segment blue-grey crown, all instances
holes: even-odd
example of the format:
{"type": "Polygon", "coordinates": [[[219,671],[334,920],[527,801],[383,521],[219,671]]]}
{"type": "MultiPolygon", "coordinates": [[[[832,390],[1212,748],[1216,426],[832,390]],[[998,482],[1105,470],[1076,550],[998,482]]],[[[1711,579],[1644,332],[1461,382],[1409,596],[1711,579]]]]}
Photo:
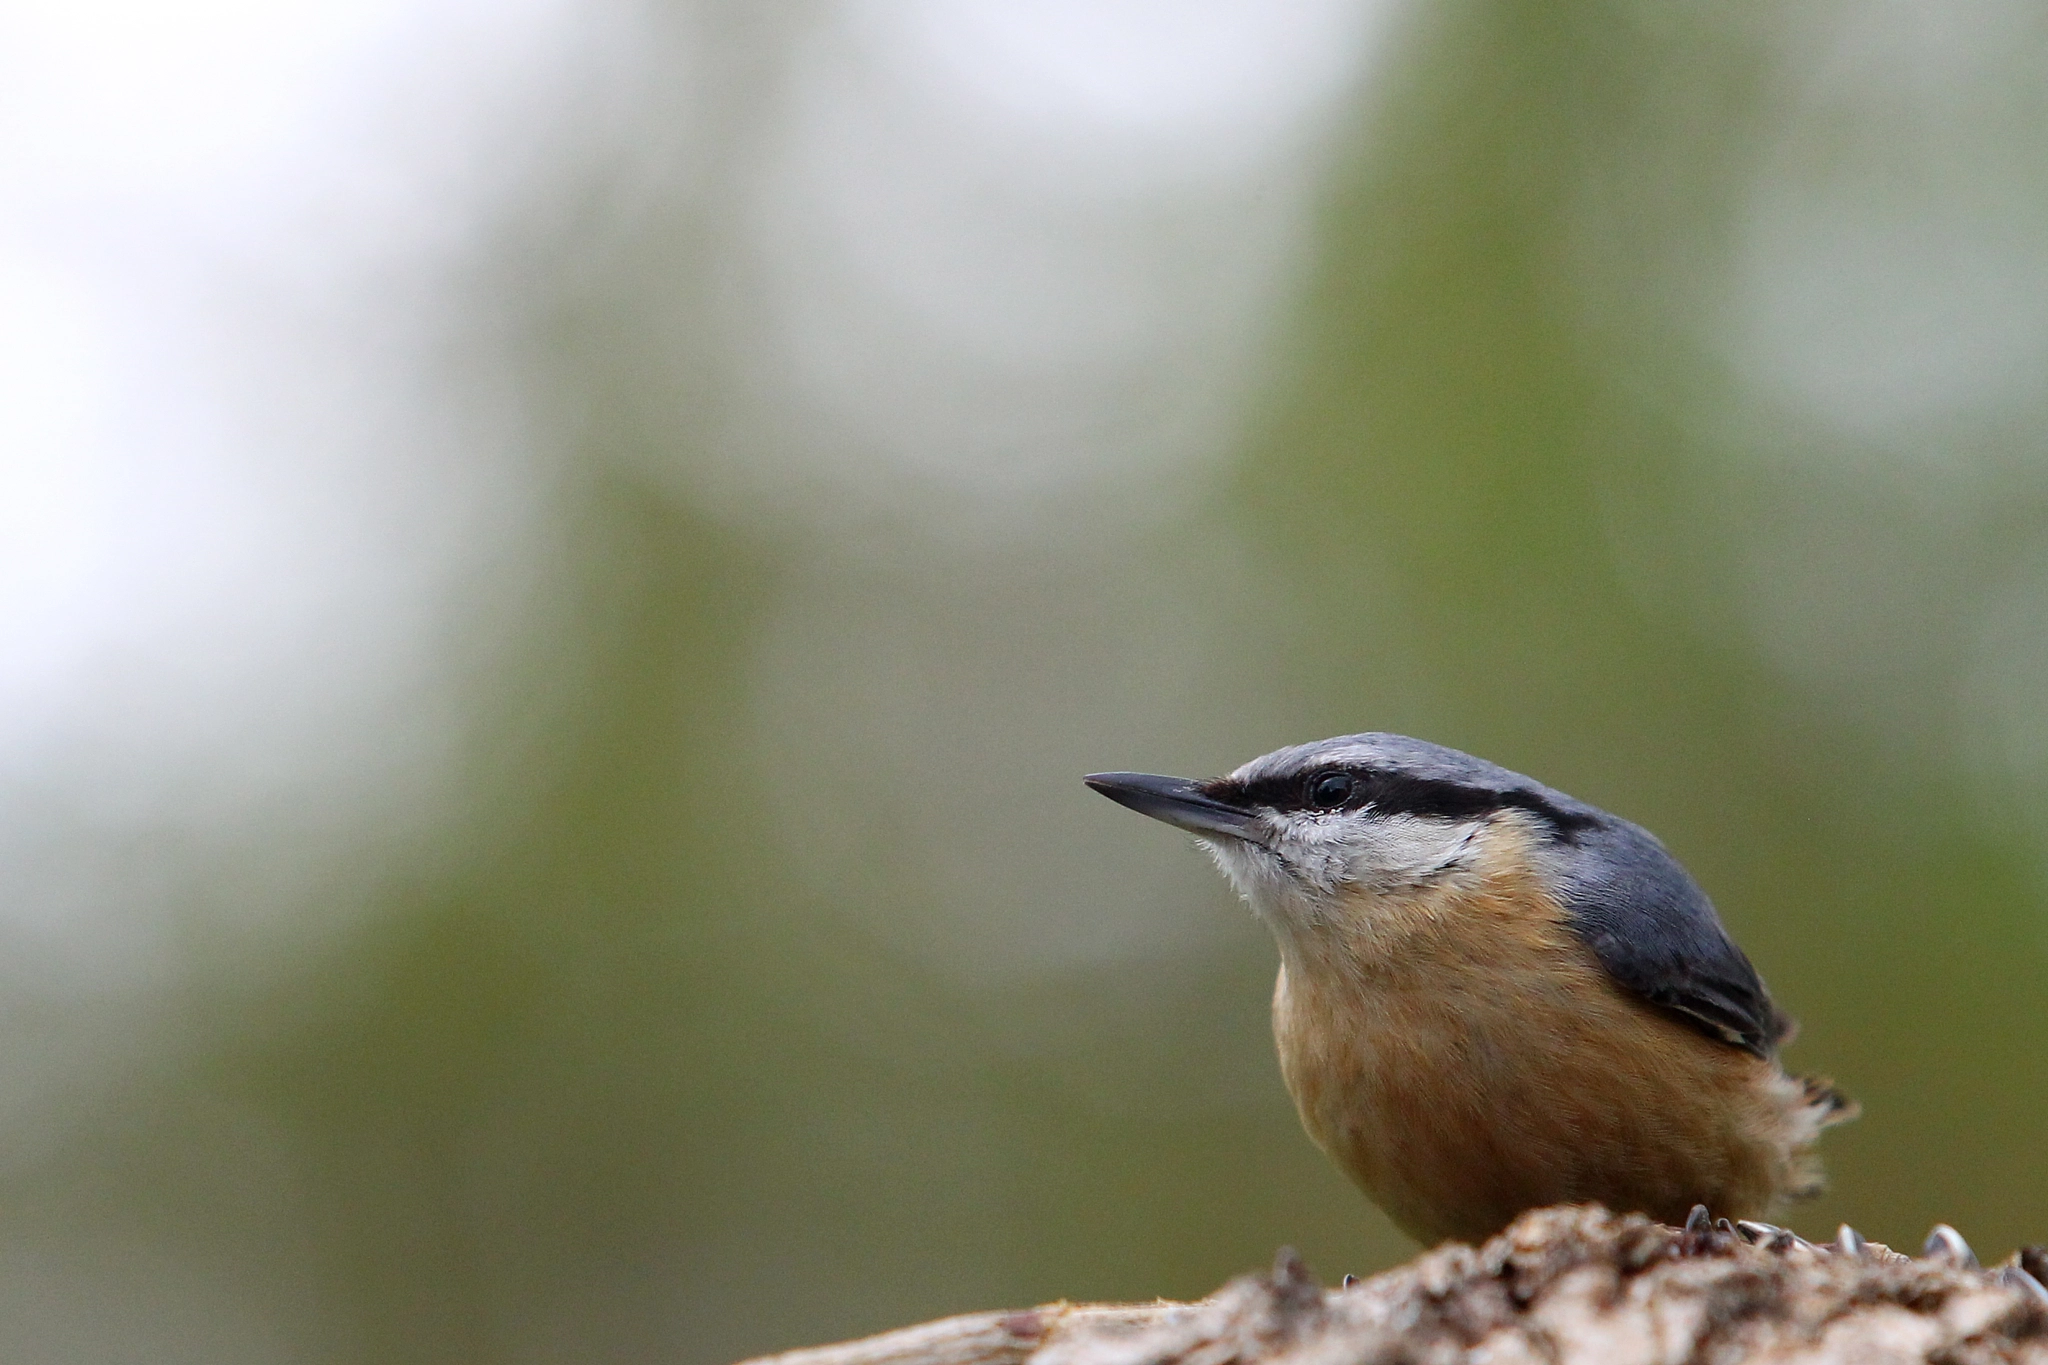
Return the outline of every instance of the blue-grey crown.
{"type": "Polygon", "coordinates": [[[1311,790],[1319,776],[1345,772],[1356,780],[1354,794],[1345,804],[1389,814],[1400,813],[1466,818],[1506,808],[1519,808],[1539,817],[1564,836],[1611,819],[1603,811],[1523,775],[1461,751],[1399,734],[1367,732],[1287,747],[1259,757],[1204,787],[1217,800],[1281,810],[1314,808],[1311,790]]]}

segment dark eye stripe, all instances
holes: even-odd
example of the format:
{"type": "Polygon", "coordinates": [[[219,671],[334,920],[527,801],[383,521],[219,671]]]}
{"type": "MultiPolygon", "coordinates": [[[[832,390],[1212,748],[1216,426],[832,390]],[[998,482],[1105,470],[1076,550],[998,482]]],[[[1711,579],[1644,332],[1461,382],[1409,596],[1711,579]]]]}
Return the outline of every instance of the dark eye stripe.
{"type": "Polygon", "coordinates": [[[1458,782],[1355,767],[1320,771],[1306,775],[1261,778],[1246,784],[1222,779],[1209,785],[1209,795],[1233,804],[1263,807],[1282,812],[1358,809],[1368,806],[1383,813],[1467,819],[1508,808],[1523,809],[1541,818],[1565,838],[1598,822],[1594,817],[1560,809],[1534,791],[1466,785],[1458,782]],[[1318,800],[1318,791],[1334,776],[1349,777],[1351,786],[1340,800],[1318,800]]]}

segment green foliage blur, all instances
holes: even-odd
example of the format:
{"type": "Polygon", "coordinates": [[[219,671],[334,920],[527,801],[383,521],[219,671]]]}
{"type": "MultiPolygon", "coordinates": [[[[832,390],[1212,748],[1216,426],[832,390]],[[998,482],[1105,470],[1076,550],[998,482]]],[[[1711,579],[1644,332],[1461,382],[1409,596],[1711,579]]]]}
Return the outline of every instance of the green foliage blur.
{"type": "MultiPolygon", "coordinates": [[[[2038,636],[2024,572],[2047,526],[2040,396],[1986,418],[1914,410],[1874,435],[1807,416],[1715,338],[1738,269],[1744,188],[1759,171],[1933,198],[1889,136],[1861,172],[1854,104],[1813,114],[1807,75],[1839,57],[1805,33],[1842,10],[1490,3],[1410,16],[1387,41],[1316,178],[1307,250],[1263,337],[1224,458],[1182,474],[1153,517],[1021,519],[986,537],[879,514],[848,535],[689,491],[736,428],[726,389],[753,364],[720,255],[748,234],[711,187],[675,216],[605,202],[586,166],[553,182],[527,229],[479,248],[480,268],[523,309],[525,383],[566,416],[559,547],[518,669],[479,680],[459,818],[313,951],[258,961],[228,949],[179,999],[187,1044],[143,1059],[61,1141],[8,1167],[0,1217],[52,1248],[41,1275],[159,1262],[230,1285],[265,1328],[223,1355],[275,1360],[718,1362],[982,1307],[1201,1294],[1291,1243],[1325,1279],[1384,1268],[1414,1251],[1302,1137],[1269,1055],[1270,944],[1193,849],[1083,790],[1082,772],[1120,767],[1208,775],[1280,744],[1368,728],[1408,732],[1479,753],[1649,825],[1685,860],[1804,1031],[1789,1058],[1861,1099],[1866,1117],[1828,1138],[1832,1191],[1791,1221],[1822,1238],[1842,1219],[1895,1246],[1952,1222],[1989,1258],[2048,1235],[2048,1065],[2039,1046],[2048,809],[1995,717],[2033,714],[2030,669],[1976,664],[1993,598],[2038,636]],[[1782,129],[1810,115],[1827,131],[1786,153],[1782,129]]],[[[745,159],[761,90],[802,29],[724,17],[697,56],[725,81],[727,156],[745,159]]],[[[2048,167],[2011,170],[2038,230],[2048,167]]],[[[172,1292],[109,1312],[178,1317],[172,1292]]],[[[1954,177],[2006,175],[1993,147],[1954,177]]]]}

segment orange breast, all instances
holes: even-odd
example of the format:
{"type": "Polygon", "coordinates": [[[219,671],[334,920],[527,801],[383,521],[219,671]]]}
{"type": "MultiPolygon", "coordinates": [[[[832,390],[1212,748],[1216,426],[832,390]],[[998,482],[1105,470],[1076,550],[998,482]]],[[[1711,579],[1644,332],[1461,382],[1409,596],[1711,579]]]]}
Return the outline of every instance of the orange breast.
{"type": "Polygon", "coordinates": [[[1362,905],[1374,922],[1319,944],[1284,943],[1273,1016],[1283,1074],[1310,1134],[1401,1227],[1422,1241],[1484,1238],[1529,1207],[1590,1200],[1678,1223],[1696,1201],[1729,1218],[1761,1215],[1792,1179],[1797,1086],[1773,1063],[1708,1038],[1622,993],[1563,921],[1561,909],[1529,883],[1505,887],[1496,882],[1482,895],[1451,894],[1401,910],[1362,905]]]}

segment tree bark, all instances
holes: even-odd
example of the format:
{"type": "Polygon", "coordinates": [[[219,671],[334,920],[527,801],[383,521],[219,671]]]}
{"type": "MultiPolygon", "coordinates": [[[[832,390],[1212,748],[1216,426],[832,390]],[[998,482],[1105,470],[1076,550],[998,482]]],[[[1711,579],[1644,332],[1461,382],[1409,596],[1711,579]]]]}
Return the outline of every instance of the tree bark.
{"type": "Polygon", "coordinates": [[[1334,1290],[1319,1286],[1290,1251],[1282,1251],[1271,1273],[1241,1277],[1199,1303],[1056,1305],[946,1319],[858,1341],[759,1358],[745,1365],[1733,1365],[1734,1361],[1817,1365],[1992,1365],[1993,1361],[2048,1365],[2048,1258],[2031,1248],[2006,1266],[1980,1270],[1959,1238],[1940,1228],[1921,1259],[1855,1240],[1820,1247],[1758,1224],[1679,1232],[1636,1215],[1615,1216],[1595,1206],[1534,1210],[1480,1248],[1450,1243],[1372,1279],[1334,1290]]]}

